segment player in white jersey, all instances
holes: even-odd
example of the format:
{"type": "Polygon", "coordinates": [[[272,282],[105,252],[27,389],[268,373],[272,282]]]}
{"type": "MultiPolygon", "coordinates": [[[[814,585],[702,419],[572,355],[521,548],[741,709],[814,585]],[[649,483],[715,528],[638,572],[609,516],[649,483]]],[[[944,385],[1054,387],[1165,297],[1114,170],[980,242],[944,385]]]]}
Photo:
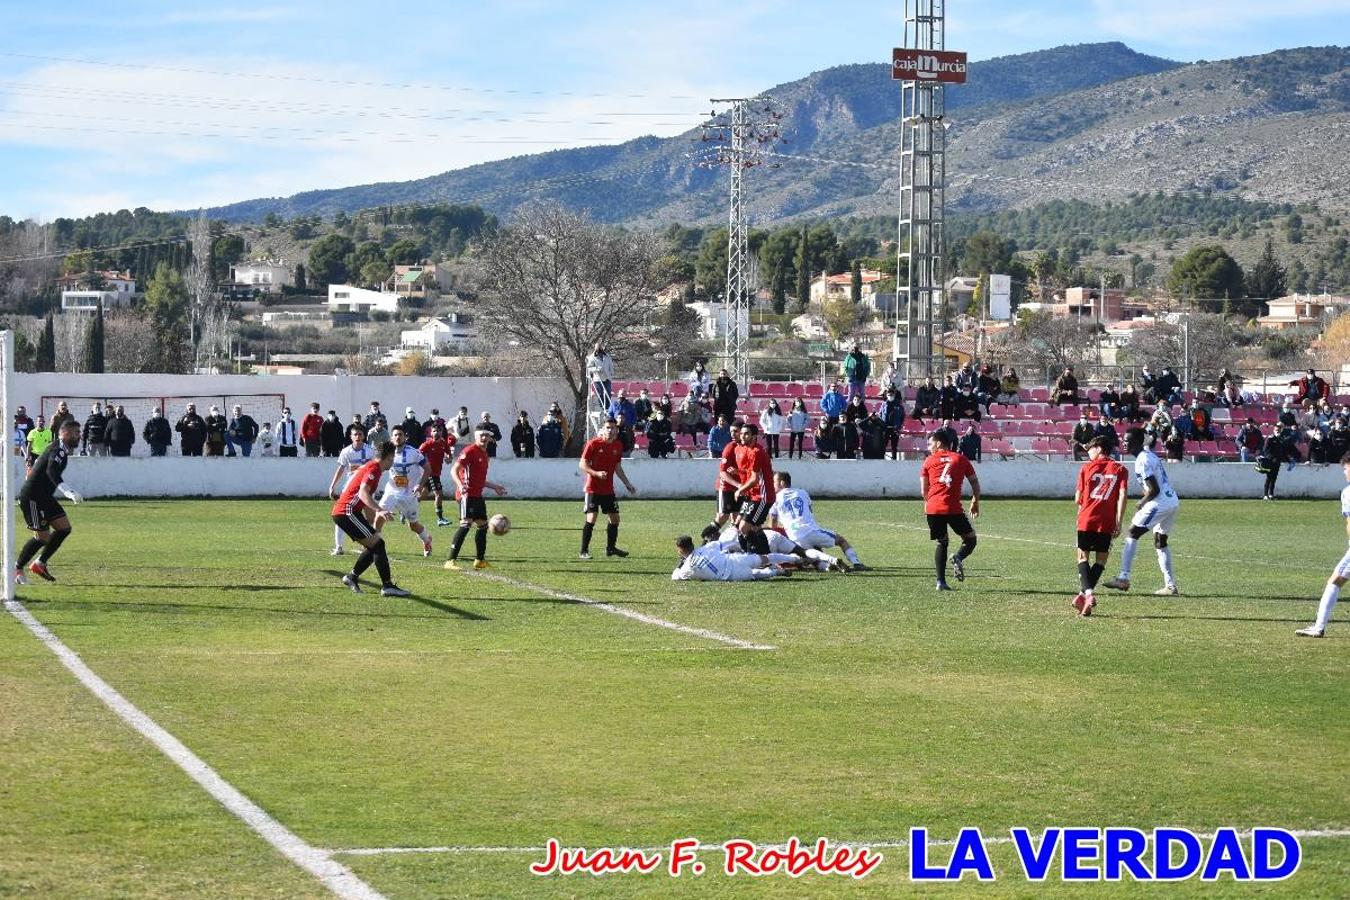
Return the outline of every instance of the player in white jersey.
{"type": "Polygon", "coordinates": [[[677,538],[675,542],[681,561],[672,573],[671,580],[741,581],[762,580],[789,574],[788,570],[781,568],[781,563],[798,561],[796,556],[777,554],[761,554],[727,553],[710,544],[695,548],[691,537],[685,535],[677,538]]]}
{"type": "MultiPolygon", "coordinates": [[[[847,572],[847,567],[843,561],[819,550],[803,548],[781,531],[770,528],[765,528],[760,532],[770,553],[790,557],[792,562],[800,566],[807,566],[809,560],[820,572],[831,571],[847,572]]],[[[737,554],[756,553],[750,548],[748,537],[742,534],[736,526],[729,526],[719,534],[715,526],[709,525],[702,530],[701,536],[705,546],[712,546],[724,553],[737,554]]]]}
{"type": "MultiPolygon", "coordinates": [[[[1296,631],[1297,636],[1318,638],[1322,638],[1338,598],[1340,589],[1350,577],[1350,548],[1346,553],[1336,566],[1327,582],[1320,600],[1315,622],[1312,626],[1296,631]]],[[[1350,539],[1350,484],[1341,492],[1341,514],[1345,520],[1347,539],[1350,539]]],[[[1345,479],[1350,483],[1350,453],[1346,453],[1340,460],[1345,479]]]]}
{"type": "Polygon", "coordinates": [[[426,468],[426,459],[420,451],[409,443],[402,425],[395,425],[391,431],[391,438],[396,448],[393,461],[379,503],[381,509],[401,516],[411,530],[421,541],[425,558],[432,554],[432,543],[430,535],[419,521],[419,493],[422,489],[426,468]]]}
{"type": "Polygon", "coordinates": [[[1179,593],[1175,576],[1171,551],[1168,541],[1179,507],[1179,499],[1171,484],[1162,461],[1152,450],[1157,438],[1151,430],[1135,427],[1128,431],[1125,438],[1126,452],[1135,455],[1134,472],[1142,486],[1144,494],[1131,522],[1131,527],[1122,551],[1122,566],[1120,575],[1104,583],[1106,587],[1128,592],[1131,585],[1130,578],[1139,538],[1152,529],[1158,561],[1164,578],[1164,586],[1153,593],[1160,595],[1175,595],[1179,593]]]}
{"type": "Polygon", "coordinates": [[[775,472],[776,502],[771,511],[770,526],[783,528],[789,538],[796,544],[809,550],[822,551],[831,547],[839,547],[855,571],[864,571],[869,568],[862,563],[857,553],[843,536],[820,526],[815,520],[810,496],[804,489],[793,488],[790,472],[775,472]]]}
{"type": "MultiPolygon", "coordinates": [[[[351,442],[338,454],[338,464],[330,484],[330,499],[337,500],[340,490],[339,484],[344,486],[350,478],[362,465],[378,457],[378,452],[365,441],[366,431],[357,424],[348,428],[348,436],[351,442]]],[[[344,554],[345,534],[340,527],[334,527],[335,545],[330,555],[337,556],[344,554]]]]}

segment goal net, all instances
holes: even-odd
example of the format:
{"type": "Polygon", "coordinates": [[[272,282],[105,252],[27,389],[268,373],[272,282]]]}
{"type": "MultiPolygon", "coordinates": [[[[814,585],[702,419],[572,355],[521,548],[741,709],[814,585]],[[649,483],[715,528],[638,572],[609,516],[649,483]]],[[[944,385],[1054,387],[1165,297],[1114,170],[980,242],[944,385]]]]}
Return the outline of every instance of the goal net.
{"type": "Polygon", "coordinates": [[[19,485],[15,478],[22,476],[24,470],[16,468],[22,464],[22,458],[17,454],[11,392],[12,383],[14,335],[11,330],[0,331],[0,420],[7,425],[4,446],[6,464],[0,477],[0,487],[3,493],[3,544],[3,599],[8,602],[15,598],[14,568],[15,564],[15,532],[16,496],[19,485]]]}
{"type": "MultiPolygon", "coordinates": [[[[105,414],[111,415],[115,407],[120,405],[135,427],[136,441],[132,448],[131,456],[150,456],[150,449],[144,438],[145,425],[160,410],[172,429],[185,413],[188,404],[193,404],[198,415],[205,419],[214,405],[228,421],[235,405],[241,406],[243,412],[253,418],[260,429],[266,423],[277,424],[286,405],[285,393],[250,393],[244,394],[150,395],[146,396],[73,396],[45,395],[41,397],[39,409],[49,423],[63,401],[78,422],[83,423],[95,402],[102,404],[105,414]]],[[[179,435],[175,431],[168,455],[180,454],[179,435]]]]}

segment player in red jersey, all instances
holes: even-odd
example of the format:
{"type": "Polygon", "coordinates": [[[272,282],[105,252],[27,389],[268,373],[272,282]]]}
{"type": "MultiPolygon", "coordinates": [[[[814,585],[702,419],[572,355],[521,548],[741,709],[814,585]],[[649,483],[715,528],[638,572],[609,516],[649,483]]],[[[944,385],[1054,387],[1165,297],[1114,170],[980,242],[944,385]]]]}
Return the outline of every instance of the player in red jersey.
{"type": "Polygon", "coordinates": [[[435,508],[438,526],[446,526],[452,523],[443,516],[444,491],[440,478],[446,456],[453,450],[456,442],[454,437],[447,436],[443,422],[433,422],[430,429],[431,437],[425,440],[418,448],[427,461],[427,470],[426,483],[435,498],[435,508]]]}
{"type": "Polygon", "coordinates": [[[969,517],[978,518],[980,513],[980,486],[975,469],[966,457],[953,451],[951,435],[945,429],[929,435],[929,454],[921,469],[921,491],[925,499],[925,510],[932,540],[936,542],[935,563],[938,591],[950,591],[945,576],[948,553],[948,528],[962,539],[962,547],[951,558],[953,573],[958,581],[964,581],[964,562],[974,551],[977,541],[974,530],[962,507],[962,482],[969,479],[972,495],[969,517]]]}
{"type": "Polygon", "coordinates": [[[739,501],[740,531],[753,552],[768,552],[767,542],[762,533],[762,528],[772,509],[776,498],[771,461],[767,453],[758,443],[758,427],[752,423],[744,423],[738,431],[734,460],[736,471],[736,494],[739,501]]]}
{"type": "Polygon", "coordinates": [[[628,552],[617,547],[616,542],[620,524],[620,515],[613,482],[616,476],[622,481],[630,494],[636,494],[637,490],[624,472],[621,462],[624,450],[622,442],[618,439],[619,427],[616,420],[612,418],[606,421],[599,436],[588,441],[584,446],[578,467],[585,475],[584,523],[579,558],[585,560],[591,559],[589,548],[598,512],[606,513],[609,520],[606,533],[606,556],[628,557],[628,552]]]}
{"type": "Polygon", "coordinates": [[[451,468],[451,475],[456,487],[456,496],[460,506],[460,525],[453,537],[450,555],[444,567],[451,570],[461,570],[457,561],[463,543],[471,527],[475,527],[475,569],[491,568],[485,560],[488,529],[488,517],[483,492],[484,488],[491,489],[500,497],[508,493],[504,486],[487,480],[489,461],[487,448],[494,438],[492,432],[481,423],[474,432],[475,441],[461,452],[451,468]]]}
{"type": "Polygon", "coordinates": [[[726,444],[720,456],[715,477],[716,512],[711,522],[720,532],[724,524],[736,514],[739,501],[736,492],[738,484],[734,456],[738,443],[734,438],[726,444]]]}
{"type": "Polygon", "coordinates": [[[1081,616],[1089,616],[1096,604],[1094,590],[1108,560],[1112,539],[1120,534],[1127,497],[1128,470],[1110,457],[1110,438],[1098,437],[1086,443],[1089,460],[1079,471],[1074,501],[1079,509],[1077,520],[1077,563],[1081,590],[1071,602],[1081,616]],[[1089,553],[1095,553],[1095,564],[1088,564],[1089,553]]]}
{"type": "Polygon", "coordinates": [[[391,516],[390,512],[380,509],[373,495],[382,476],[393,464],[396,448],[392,442],[385,442],[380,446],[377,458],[365,463],[352,475],[331,511],[334,524],[366,549],[354,562],[351,572],[342,576],[342,582],[354,592],[361,593],[359,577],[373,562],[382,582],[381,596],[409,597],[409,592],[393,583],[386,549],[378,528],[391,516]],[[366,522],[362,509],[369,509],[374,515],[373,524],[366,522]]]}

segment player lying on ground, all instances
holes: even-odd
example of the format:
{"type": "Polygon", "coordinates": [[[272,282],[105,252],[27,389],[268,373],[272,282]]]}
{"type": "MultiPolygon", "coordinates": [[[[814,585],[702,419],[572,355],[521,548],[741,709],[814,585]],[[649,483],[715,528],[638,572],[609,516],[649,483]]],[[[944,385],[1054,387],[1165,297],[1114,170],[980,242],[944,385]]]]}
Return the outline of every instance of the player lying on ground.
{"type": "MultiPolygon", "coordinates": [[[[1350,577],[1350,550],[1347,550],[1328,580],[1320,600],[1314,624],[1295,633],[1300,636],[1318,638],[1323,637],[1334,607],[1337,602],[1340,589],[1350,577]]],[[[1341,493],[1341,512],[1345,520],[1347,538],[1350,539],[1350,484],[1341,493]]],[[[1340,458],[1344,477],[1350,482],[1350,452],[1340,458]]]]}
{"type": "Polygon", "coordinates": [[[798,557],[790,555],[768,554],[726,553],[709,543],[695,549],[692,537],[683,534],[674,541],[681,561],[672,573],[672,580],[742,581],[761,580],[789,574],[789,570],[783,569],[781,563],[796,562],[798,557]]]}
{"type": "Polygon", "coordinates": [[[61,426],[56,440],[46,447],[34,463],[18,494],[18,499],[27,527],[33,534],[20,550],[14,574],[16,584],[25,584],[24,568],[48,581],[56,580],[46,565],[70,534],[73,529],[62,506],[54,497],[57,489],[73,503],[80,504],[82,496],[62,480],[70,452],[80,446],[81,428],[74,420],[67,420],[61,426]]]}
{"type": "Polygon", "coordinates": [[[868,570],[848,541],[840,534],[823,528],[815,521],[811,497],[804,489],[792,487],[791,473],[779,471],[774,474],[776,495],[769,522],[771,528],[782,527],[789,539],[797,545],[808,550],[822,551],[837,546],[842,551],[854,570],[863,571],[868,570]]]}
{"type": "Polygon", "coordinates": [[[1127,498],[1128,470],[1110,457],[1110,438],[1096,436],[1086,444],[1089,460],[1079,471],[1074,501],[1079,509],[1077,520],[1077,562],[1081,589],[1071,603],[1081,616],[1090,616],[1096,604],[1094,591],[1108,560],[1112,539],[1120,534],[1127,498]],[[1095,553],[1095,562],[1088,564],[1089,553],[1095,553]]]}
{"type": "Polygon", "coordinates": [[[1105,582],[1105,587],[1125,591],[1130,590],[1132,567],[1140,537],[1152,530],[1160,568],[1164,578],[1164,586],[1153,593],[1157,595],[1175,595],[1179,593],[1173,567],[1172,554],[1168,542],[1179,508],[1179,498],[1171,485],[1164,464],[1152,449],[1156,442],[1156,433],[1135,426],[1126,433],[1126,452],[1135,455],[1134,473],[1143,487],[1144,494],[1131,521],[1131,527],[1122,552],[1122,565],[1120,575],[1105,582]]]}
{"type": "MultiPolygon", "coordinates": [[[[780,531],[773,529],[763,529],[760,533],[767,546],[767,553],[793,557],[792,562],[782,564],[800,568],[811,568],[820,571],[848,571],[843,561],[821,551],[801,547],[780,531]]],[[[714,526],[710,525],[702,529],[701,538],[705,546],[713,546],[726,554],[760,554],[750,546],[752,542],[735,527],[728,527],[719,534],[714,526]]]]}
{"type": "Polygon", "coordinates": [[[361,593],[359,577],[373,563],[381,580],[381,596],[408,597],[409,592],[397,586],[392,580],[389,561],[383,539],[377,529],[393,514],[378,507],[374,495],[382,476],[392,466],[396,447],[391,441],[380,445],[377,458],[364,464],[349,481],[332,509],[333,523],[366,549],[357,559],[350,572],[342,576],[342,582],[355,593],[361,593]],[[362,512],[369,510],[373,515],[373,525],[367,521],[362,512]]]}

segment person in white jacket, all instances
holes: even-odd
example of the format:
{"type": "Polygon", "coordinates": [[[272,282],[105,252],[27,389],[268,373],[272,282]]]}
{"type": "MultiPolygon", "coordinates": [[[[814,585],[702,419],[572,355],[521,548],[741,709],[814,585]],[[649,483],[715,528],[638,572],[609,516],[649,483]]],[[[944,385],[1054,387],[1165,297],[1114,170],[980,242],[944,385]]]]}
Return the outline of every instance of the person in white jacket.
{"type": "Polygon", "coordinates": [[[689,386],[689,395],[699,402],[704,402],[711,392],[712,379],[706,368],[703,360],[698,360],[686,381],[689,386]]]}
{"type": "Polygon", "coordinates": [[[614,372],[613,359],[601,344],[597,344],[593,352],[586,362],[587,373],[596,394],[603,408],[608,409],[612,396],[611,384],[614,372]]]}
{"type": "Polygon", "coordinates": [[[795,449],[798,458],[802,458],[804,446],[804,439],[805,433],[810,423],[810,415],[807,409],[803,398],[798,397],[786,418],[786,427],[789,433],[789,444],[788,459],[792,458],[792,454],[795,449]]]}
{"type": "Polygon", "coordinates": [[[776,399],[770,399],[767,405],[761,412],[759,419],[760,427],[765,437],[767,451],[775,460],[780,454],[779,440],[784,426],[784,417],[776,399]]]}

